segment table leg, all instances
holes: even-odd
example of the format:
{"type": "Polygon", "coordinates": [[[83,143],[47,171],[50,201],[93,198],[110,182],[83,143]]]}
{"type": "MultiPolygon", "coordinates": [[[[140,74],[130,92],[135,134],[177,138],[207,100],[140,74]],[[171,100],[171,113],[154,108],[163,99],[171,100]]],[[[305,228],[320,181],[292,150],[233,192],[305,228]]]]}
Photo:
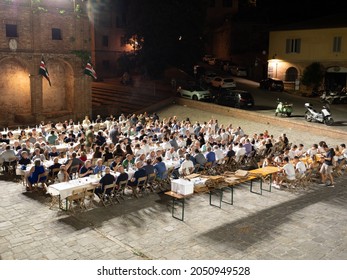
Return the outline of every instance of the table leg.
{"type": "Polygon", "coordinates": [[[216,207],[221,208],[221,204],[223,199],[223,190],[221,189],[212,189],[214,190],[210,190],[209,195],[209,203],[211,206],[215,206],[216,207]],[[212,203],[212,196],[214,193],[217,197],[219,194],[219,205],[215,204],[212,203]]]}
{"type": "Polygon", "coordinates": [[[262,189],[265,191],[271,192],[271,190],[272,186],[271,188],[272,180],[272,174],[270,174],[269,177],[270,178],[269,185],[269,189],[262,189]]]}
{"type": "Polygon", "coordinates": [[[260,192],[257,192],[253,191],[253,180],[250,180],[250,185],[251,183],[250,188],[250,192],[257,194],[262,195],[262,179],[260,179],[260,192]]]}
{"type": "Polygon", "coordinates": [[[183,198],[184,199],[179,199],[173,198],[172,201],[172,217],[181,221],[184,221],[184,217],[185,203],[185,199],[183,198]],[[179,217],[175,216],[174,212],[175,208],[175,205],[181,206],[182,210],[182,212],[181,217],[179,217]]]}
{"type": "Polygon", "coordinates": [[[223,193],[226,189],[230,190],[231,196],[230,202],[223,200],[221,201],[228,204],[233,205],[233,195],[234,189],[232,185],[231,187],[229,186],[222,188],[223,193]]]}

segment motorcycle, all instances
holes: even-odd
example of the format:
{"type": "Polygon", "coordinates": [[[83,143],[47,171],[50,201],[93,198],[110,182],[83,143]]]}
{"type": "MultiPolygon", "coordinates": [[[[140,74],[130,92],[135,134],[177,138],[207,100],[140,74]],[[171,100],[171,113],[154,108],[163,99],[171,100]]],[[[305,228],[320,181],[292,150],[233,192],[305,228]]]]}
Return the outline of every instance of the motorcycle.
{"type": "Polygon", "coordinates": [[[277,98],[277,102],[278,104],[275,112],[275,116],[277,116],[279,113],[281,116],[285,116],[289,117],[291,114],[293,110],[293,104],[288,104],[287,102],[283,102],[278,99],[277,98]]]}
{"type": "Polygon", "coordinates": [[[310,103],[305,103],[305,106],[307,110],[305,113],[305,120],[309,122],[314,121],[315,121],[329,125],[327,126],[333,125],[334,121],[331,115],[330,109],[328,104],[324,105],[323,106],[320,112],[317,112],[310,103]]]}
{"type": "Polygon", "coordinates": [[[347,93],[346,88],[343,88],[340,92],[336,91],[323,91],[323,92],[320,97],[321,102],[326,103],[333,104],[347,103],[347,93]]]}

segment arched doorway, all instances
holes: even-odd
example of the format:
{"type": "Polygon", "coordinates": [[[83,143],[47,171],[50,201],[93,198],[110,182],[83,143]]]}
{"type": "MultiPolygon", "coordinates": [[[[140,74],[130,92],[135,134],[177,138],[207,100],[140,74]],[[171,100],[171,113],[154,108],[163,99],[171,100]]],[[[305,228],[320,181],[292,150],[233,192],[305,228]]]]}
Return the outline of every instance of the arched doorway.
{"type": "Polygon", "coordinates": [[[42,109],[43,113],[65,112],[71,112],[73,108],[74,76],[72,68],[68,63],[62,60],[56,59],[51,59],[45,62],[49,70],[50,78],[52,86],[49,86],[48,82],[44,79],[43,80],[42,95],[43,103],[42,102],[43,107],[42,109]]]}
{"type": "Polygon", "coordinates": [[[27,113],[31,113],[31,101],[29,71],[27,66],[25,62],[19,59],[15,58],[5,58],[0,61],[1,68],[0,89],[1,94],[0,97],[0,117],[2,121],[9,123],[13,121],[14,117],[14,113],[18,112],[27,113]]]}
{"type": "Polygon", "coordinates": [[[285,81],[292,82],[296,81],[298,78],[298,70],[294,67],[290,67],[286,70],[285,77],[285,81]]]}

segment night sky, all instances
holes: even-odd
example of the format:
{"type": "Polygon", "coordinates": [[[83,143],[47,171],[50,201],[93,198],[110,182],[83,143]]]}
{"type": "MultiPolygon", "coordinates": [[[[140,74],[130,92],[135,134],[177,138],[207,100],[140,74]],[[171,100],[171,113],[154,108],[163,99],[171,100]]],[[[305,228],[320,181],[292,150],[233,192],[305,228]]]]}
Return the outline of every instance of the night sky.
{"type": "Polygon", "coordinates": [[[314,18],[324,17],[329,15],[347,13],[347,1],[341,0],[318,1],[306,0],[257,0],[257,7],[255,10],[251,11],[247,9],[244,9],[242,15],[243,18],[251,17],[255,17],[269,23],[292,23],[298,21],[303,21],[314,18]]]}

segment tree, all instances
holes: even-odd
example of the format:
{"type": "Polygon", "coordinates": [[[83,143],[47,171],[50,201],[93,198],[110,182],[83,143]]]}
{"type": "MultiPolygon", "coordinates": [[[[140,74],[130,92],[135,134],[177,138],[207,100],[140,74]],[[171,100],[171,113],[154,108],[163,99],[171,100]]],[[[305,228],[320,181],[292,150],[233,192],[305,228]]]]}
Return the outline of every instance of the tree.
{"type": "Polygon", "coordinates": [[[301,83],[306,86],[314,88],[318,88],[321,84],[323,80],[325,73],[325,69],[323,65],[321,63],[317,62],[313,62],[313,63],[309,65],[304,69],[303,74],[301,79],[301,83]]]}
{"type": "Polygon", "coordinates": [[[139,44],[138,53],[141,62],[152,77],[159,76],[168,65],[194,64],[202,55],[203,46],[202,37],[204,26],[206,7],[206,1],[196,0],[131,0],[128,8],[129,24],[127,27],[127,36],[129,39],[136,36],[139,44]]]}

